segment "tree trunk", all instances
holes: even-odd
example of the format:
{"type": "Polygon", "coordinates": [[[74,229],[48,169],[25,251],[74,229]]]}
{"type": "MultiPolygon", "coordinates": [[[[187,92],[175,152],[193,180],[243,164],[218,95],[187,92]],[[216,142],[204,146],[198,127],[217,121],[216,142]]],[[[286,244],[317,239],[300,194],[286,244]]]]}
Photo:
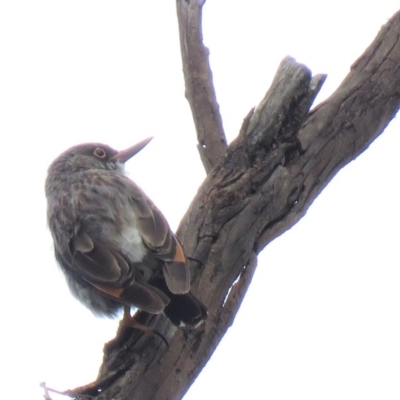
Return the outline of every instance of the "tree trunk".
{"type": "Polygon", "coordinates": [[[136,313],[137,320],[154,328],[168,339],[169,348],[158,338],[134,331],[117,342],[111,342],[105,346],[104,359],[97,382],[67,392],[81,400],[91,398],[106,400],[181,399],[210,357],[233,320],[249,285],[257,264],[257,255],[268,243],[294,225],[306,212],[312,202],[340,169],[365,150],[384,129],[397,112],[400,102],[400,12],[396,13],[382,29],[368,49],[353,65],[349,74],[331,97],[310,111],[310,107],[325,78],[322,74],[313,77],[307,67],[287,58],[282,61],[271,87],[259,105],[246,116],[237,139],[227,147],[212,80],[207,50],[202,44],[201,23],[202,0],[177,0],[178,17],[187,96],[190,103],[198,136],[199,150],[208,175],[182,221],[178,234],[190,259],[193,292],[208,306],[209,317],[205,324],[196,329],[174,328],[164,316],[151,316],[142,312],[136,313]]]}

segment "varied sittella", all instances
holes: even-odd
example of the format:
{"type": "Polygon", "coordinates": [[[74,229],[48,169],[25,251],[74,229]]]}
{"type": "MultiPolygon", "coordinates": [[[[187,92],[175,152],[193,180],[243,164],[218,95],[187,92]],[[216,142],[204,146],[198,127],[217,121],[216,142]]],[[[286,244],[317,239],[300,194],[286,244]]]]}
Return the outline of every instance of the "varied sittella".
{"type": "Polygon", "coordinates": [[[117,151],[106,145],[96,143],[82,144],[69,149],[56,158],[49,168],[45,187],[48,204],[48,224],[53,237],[55,256],[65,275],[71,292],[96,315],[113,316],[122,308],[128,309],[132,306],[152,314],[164,313],[175,325],[197,325],[208,317],[206,307],[190,293],[190,278],[186,257],[181,245],[169,227],[164,216],[140,188],[124,174],[124,163],[142,149],[151,139],[151,137],[123,151],[117,151]]]}

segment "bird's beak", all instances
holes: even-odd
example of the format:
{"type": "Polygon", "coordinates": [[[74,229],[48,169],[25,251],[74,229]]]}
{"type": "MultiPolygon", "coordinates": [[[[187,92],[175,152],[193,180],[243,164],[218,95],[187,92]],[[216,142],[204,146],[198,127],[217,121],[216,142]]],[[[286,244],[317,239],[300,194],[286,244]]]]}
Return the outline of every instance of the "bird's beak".
{"type": "Polygon", "coordinates": [[[141,150],[151,141],[153,137],[149,137],[149,138],[143,140],[127,149],[117,152],[117,154],[110,158],[110,161],[117,161],[121,163],[124,163],[136,154],[141,150]]]}

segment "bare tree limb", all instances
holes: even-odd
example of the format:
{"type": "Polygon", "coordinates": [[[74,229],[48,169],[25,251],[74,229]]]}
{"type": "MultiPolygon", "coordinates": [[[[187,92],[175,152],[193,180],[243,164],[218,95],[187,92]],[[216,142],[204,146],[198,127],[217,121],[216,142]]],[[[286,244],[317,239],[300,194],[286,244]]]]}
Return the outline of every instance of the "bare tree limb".
{"type": "Polygon", "coordinates": [[[177,0],[177,10],[184,78],[185,77],[186,97],[190,105],[196,129],[198,141],[198,150],[205,169],[207,173],[210,171],[220,157],[225,153],[227,145],[212,78],[212,73],[209,62],[209,50],[203,45],[202,28],[202,10],[205,0],[177,0]]]}
{"type": "Polygon", "coordinates": [[[309,206],[340,168],[359,155],[381,133],[400,107],[400,11],[381,30],[376,39],[359,59],[336,92],[327,100],[309,113],[309,108],[323,81],[323,75],[312,78],[309,69],[289,58],[283,61],[271,87],[258,107],[245,118],[240,134],[209,174],[184,218],[178,233],[191,260],[194,293],[209,307],[209,319],[198,329],[176,329],[162,316],[154,316],[138,313],[139,322],[152,326],[169,339],[169,350],[159,339],[146,337],[137,332],[127,333],[126,340],[106,346],[103,365],[97,382],[70,392],[82,400],[89,394],[97,399],[133,400],[140,399],[172,400],[181,398],[209,358],[233,320],[250,282],[257,263],[257,254],[272,240],[292,226],[305,214],[309,206]]]}

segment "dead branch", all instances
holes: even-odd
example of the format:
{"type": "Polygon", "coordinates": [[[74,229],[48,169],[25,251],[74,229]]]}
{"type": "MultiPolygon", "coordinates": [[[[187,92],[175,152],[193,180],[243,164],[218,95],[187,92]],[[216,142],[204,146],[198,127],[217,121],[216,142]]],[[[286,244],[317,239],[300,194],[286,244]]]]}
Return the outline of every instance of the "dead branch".
{"type": "Polygon", "coordinates": [[[257,261],[257,254],[272,240],[295,224],[306,212],[311,203],[341,168],[364,151],[383,130],[399,109],[400,101],[400,11],[381,30],[371,45],[353,66],[349,74],[335,93],[327,100],[310,112],[309,108],[323,81],[323,75],[312,78],[309,69],[289,58],[283,61],[271,87],[258,107],[245,118],[240,134],[210,172],[185,216],[178,233],[191,260],[194,293],[209,307],[209,318],[205,325],[195,330],[173,328],[165,318],[138,313],[137,317],[141,322],[154,327],[169,340],[169,349],[157,338],[145,337],[139,333],[127,333],[125,340],[106,346],[103,365],[97,382],[69,393],[82,400],[89,395],[102,400],[152,399],[163,400],[181,399],[209,358],[233,320],[251,280],[257,261]]]}
{"type": "Polygon", "coordinates": [[[212,73],[209,62],[209,50],[203,45],[202,28],[202,10],[205,0],[177,0],[177,11],[183,69],[186,91],[186,97],[190,105],[197,134],[198,143],[197,147],[206,172],[208,173],[216,163],[219,158],[225,153],[227,145],[220,113],[212,78],[212,73]]]}

